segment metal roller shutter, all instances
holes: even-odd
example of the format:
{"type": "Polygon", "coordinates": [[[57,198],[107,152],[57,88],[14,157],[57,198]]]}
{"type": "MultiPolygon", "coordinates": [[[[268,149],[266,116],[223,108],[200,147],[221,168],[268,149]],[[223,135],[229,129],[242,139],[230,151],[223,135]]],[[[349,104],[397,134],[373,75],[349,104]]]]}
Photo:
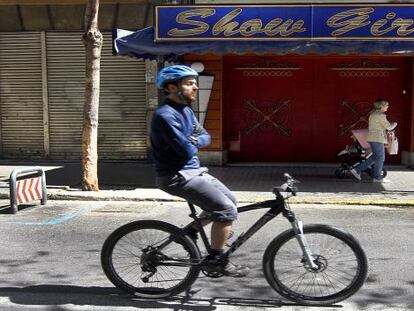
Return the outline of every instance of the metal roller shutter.
{"type": "Polygon", "coordinates": [[[143,159],[147,157],[147,110],[146,95],[145,72],[145,62],[136,60],[112,56],[112,50],[111,33],[105,33],[101,64],[101,90],[99,120],[100,124],[98,141],[99,147],[99,154],[100,158],[143,159]]]}
{"type": "MultiPolygon", "coordinates": [[[[104,42],[101,61],[101,86],[99,116],[98,143],[99,159],[143,159],[147,157],[147,144],[145,82],[145,62],[112,56],[111,33],[104,33],[104,42]]],[[[48,84],[49,89],[50,152],[53,159],[79,159],[81,155],[81,142],[84,99],[84,78],[85,56],[81,33],[47,33],[48,84]]]]}
{"type": "Polygon", "coordinates": [[[44,157],[44,145],[42,83],[41,46],[40,33],[20,32],[22,33],[0,33],[0,114],[1,118],[0,123],[0,135],[1,157],[8,158],[29,158],[44,157]]]}

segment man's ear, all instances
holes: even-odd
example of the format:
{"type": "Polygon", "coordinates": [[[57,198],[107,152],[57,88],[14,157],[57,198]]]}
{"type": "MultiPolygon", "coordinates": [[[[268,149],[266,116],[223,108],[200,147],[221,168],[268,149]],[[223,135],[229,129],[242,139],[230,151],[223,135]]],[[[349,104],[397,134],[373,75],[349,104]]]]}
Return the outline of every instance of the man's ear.
{"type": "Polygon", "coordinates": [[[169,93],[177,93],[178,89],[178,88],[175,84],[171,83],[169,83],[166,87],[169,93]]]}

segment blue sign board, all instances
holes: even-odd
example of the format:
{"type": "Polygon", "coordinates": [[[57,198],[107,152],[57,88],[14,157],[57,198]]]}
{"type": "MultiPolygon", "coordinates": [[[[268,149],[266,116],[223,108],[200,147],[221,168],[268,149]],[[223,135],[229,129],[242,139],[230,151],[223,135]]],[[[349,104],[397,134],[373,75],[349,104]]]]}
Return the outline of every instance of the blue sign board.
{"type": "Polygon", "coordinates": [[[155,10],[155,41],[212,41],[229,40],[236,41],[240,40],[267,41],[309,40],[320,41],[349,40],[384,40],[399,41],[414,40],[414,4],[358,4],[338,5],[333,4],[329,5],[233,5],[211,6],[207,5],[183,6],[157,6],[155,10]]]}

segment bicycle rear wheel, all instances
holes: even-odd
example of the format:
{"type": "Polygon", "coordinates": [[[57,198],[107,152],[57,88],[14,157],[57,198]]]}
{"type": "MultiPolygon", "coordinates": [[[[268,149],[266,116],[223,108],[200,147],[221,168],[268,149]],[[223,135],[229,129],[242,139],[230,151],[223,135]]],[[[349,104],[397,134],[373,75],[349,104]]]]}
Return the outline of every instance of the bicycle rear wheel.
{"type": "Polygon", "coordinates": [[[132,222],[117,229],[106,239],[101,252],[101,262],[103,270],[110,281],[121,290],[141,298],[165,298],[179,293],[190,287],[197,278],[200,271],[198,264],[201,256],[198,247],[177,227],[161,221],[144,220],[132,222]]]}
{"type": "Polygon", "coordinates": [[[350,297],[362,286],[367,276],[368,264],[366,256],[358,241],[346,232],[324,225],[309,225],[304,227],[304,234],[318,269],[312,269],[307,264],[293,230],[287,230],[274,239],[269,245],[264,253],[263,262],[264,273],[268,282],[279,294],[288,299],[305,304],[332,304],[350,297]]]}

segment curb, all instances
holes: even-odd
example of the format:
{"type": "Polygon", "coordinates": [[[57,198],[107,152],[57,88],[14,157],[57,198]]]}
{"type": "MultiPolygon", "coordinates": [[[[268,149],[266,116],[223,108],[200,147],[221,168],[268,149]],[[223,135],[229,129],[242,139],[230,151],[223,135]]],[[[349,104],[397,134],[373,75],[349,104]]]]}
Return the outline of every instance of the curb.
{"type": "Polygon", "coordinates": [[[335,199],[331,199],[327,199],[319,200],[311,199],[291,200],[290,203],[293,204],[313,204],[330,205],[328,204],[335,205],[363,205],[370,206],[368,205],[377,206],[400,207],[414,207],[414,199],[405,200],[391,199],[362,199],[358,200],[354,199],[340,199],[342,200],[335,199]]]}
{"type": "MultiPolygon", "coordinates": [[[[351,198],[347,197],[338,199],[338,194],[325,194],[321,195],[315,194],[314,196],[294,197],[289,199],[289,204],[309,204],[332,205],[352,205],[400,207],[414,207],[414,198],[401,199],[395,198],[388,198],[368,197],[365,195],[359,199],[351,198]]],[[[115,195],[111,193],[102,193],[99,195],[94,195],[89,192],[85,192],[81,196],[80,194],[60,193],[52,192],[47,195],[47,200],[91,201],[120,201],[143,202],[185,202],[185,200],[178,197],[174,197],[167,194],[158,196],[132,195],[115,195]]],[[[238,198],[238,203],[252,203],[266,200],[273,199],[273,196],[260,194],[251,193],[249,196],[245,194],[240,196],[236,195],[238,198]]],[[[9,195],[4,193],[0,193],[0,199],[9,199],[9,195]]]]}

